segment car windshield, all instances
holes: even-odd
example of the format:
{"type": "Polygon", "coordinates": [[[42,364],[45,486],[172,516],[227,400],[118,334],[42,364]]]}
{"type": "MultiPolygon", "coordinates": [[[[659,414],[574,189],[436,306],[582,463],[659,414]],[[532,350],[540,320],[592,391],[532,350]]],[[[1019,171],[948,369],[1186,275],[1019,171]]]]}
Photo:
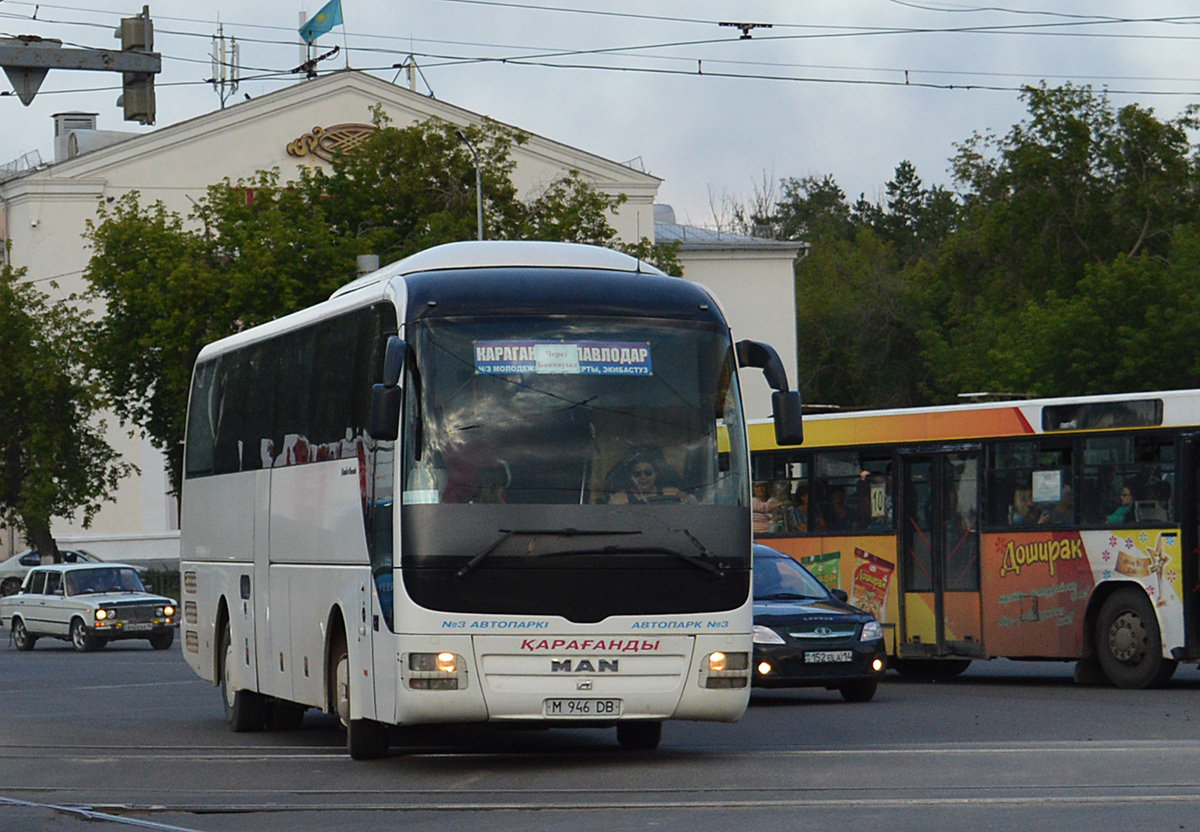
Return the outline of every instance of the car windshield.
{"type": "Polygon", "coordinates": [[[96,569],[86,569],[67,572],[65,578],[67,593],[72,596],[76,595],[121,592],[145,592],[145,588],[135,570],[129,567],[111,567],[96,569]]]}
{"type": "Polygon", "coordinates": [[[781,599],[817,599],[824,600],[830,597],[827,589],[815,576],[791,559],[782,557],[756,557],[754,564],[754,598],[758,600],[781,599]]]}

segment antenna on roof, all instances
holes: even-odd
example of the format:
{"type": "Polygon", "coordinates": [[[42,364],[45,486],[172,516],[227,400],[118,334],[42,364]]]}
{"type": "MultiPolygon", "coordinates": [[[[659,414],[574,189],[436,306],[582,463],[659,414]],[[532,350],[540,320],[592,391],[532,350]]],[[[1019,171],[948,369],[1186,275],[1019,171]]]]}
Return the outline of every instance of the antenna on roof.
{"type": "Polygon", "coordinates": [[[228,98],[238,89],[240,77],[240,49],[235,37],[231,36],[227,46],[222,24],[218,24],[218,33],[212,38],[212,77],[209,79],[219,96],[222,110],[224,109],[228,98]]]}

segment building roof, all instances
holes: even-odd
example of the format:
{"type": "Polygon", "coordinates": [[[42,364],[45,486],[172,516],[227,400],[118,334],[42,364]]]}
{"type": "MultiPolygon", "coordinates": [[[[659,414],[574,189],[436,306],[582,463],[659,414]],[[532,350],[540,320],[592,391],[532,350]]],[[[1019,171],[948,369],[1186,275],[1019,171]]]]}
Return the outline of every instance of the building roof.
{"type": "Polygon", "coordinates": [[[728,250],[772,252],[790,252],[793,256],[800,251],[808,248],[808,243],[797,241],[785,241],[754,237],[728,232],[672,223],[655,222],[655,238],[658,243],[680,242],[683,251],[713,250],[728,250]]]}

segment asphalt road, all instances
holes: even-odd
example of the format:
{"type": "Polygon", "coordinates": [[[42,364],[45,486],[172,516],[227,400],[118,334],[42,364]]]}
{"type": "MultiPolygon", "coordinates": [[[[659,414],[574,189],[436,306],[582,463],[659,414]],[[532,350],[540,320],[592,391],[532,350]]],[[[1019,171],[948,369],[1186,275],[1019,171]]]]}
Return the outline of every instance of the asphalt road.
{"type": "Polygon", "coordinates": [[[622,752],[612,730],[508,731],[478,726],[396,731],[391,755],[382,761],[354,762],[346,755],[334,720],[310,711],[301,731],[234,735],[224,725],[218,692],[194,677],[177,650],[155,651],[141,642],[115,643],[98,653],[78,655],[65,643],[42,640],[31,654],[0,642],[0,831],[116,832],[136,828],[197,832],[408,829],[542,832],[548,830],[908,830],[1200,830],[1200,671],[1184,667],[1165,690],[1131,691],[1073,685],[1068,663],[980,662],[952,683],[914,683],[891,675],[870,704],[847,704],[835,693],[817,690],[757,693],[745,718],[738,724],[668,723],[658,752],[622,752]]]}

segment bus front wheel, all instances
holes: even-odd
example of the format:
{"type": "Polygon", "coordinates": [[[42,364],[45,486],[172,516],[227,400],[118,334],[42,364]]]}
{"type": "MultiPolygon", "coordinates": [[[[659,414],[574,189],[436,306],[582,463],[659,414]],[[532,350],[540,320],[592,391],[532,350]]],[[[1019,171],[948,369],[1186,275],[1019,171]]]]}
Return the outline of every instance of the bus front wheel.
{"type": "Polygon", "coordinates": [[[352,759],[359,760],[382,758],[387,755],[390,743],[387,726],[374,720],[352,718],[350,706],[351,692],[351,678],[348,651],[344,644],[338,644],[332,665],[333,697],[333,704],[339,719],[346,731],[347,749],[352,759]]]}
{"type": "Polygon", "coordinates": [[[232,669],[236,661],[236,655],[233,649],[230,625],[226,623],[222,637],[221,658],[221,689],[226,721],[234,732],[249,732],[262,730],[266,719],[265,701],[261,694],[251,691],[235,689],[232,679],[232,669]]]}
{"type": "Polygon", "coordinates": [[[1139,587],[1126,587],[1116,591],[1102,603],[1097,621],[1096,642],[1098,659],[1104,674],[1115,687],[1126,689],[1140,689],[1161,686],[1174,674],[1177,663],[1163,658],[1161,636],[1154,610],[1145,591],[1139,587]]]}
{"type": "Polygon", "coordinates": [[[662,722],[651,722],[637,721],[635,722],[622,722],[617,724],[617,737],[620,747],[625,750],[642,751],[648,751],[657,749],[661,741],[662,731],[662,722]]]}

